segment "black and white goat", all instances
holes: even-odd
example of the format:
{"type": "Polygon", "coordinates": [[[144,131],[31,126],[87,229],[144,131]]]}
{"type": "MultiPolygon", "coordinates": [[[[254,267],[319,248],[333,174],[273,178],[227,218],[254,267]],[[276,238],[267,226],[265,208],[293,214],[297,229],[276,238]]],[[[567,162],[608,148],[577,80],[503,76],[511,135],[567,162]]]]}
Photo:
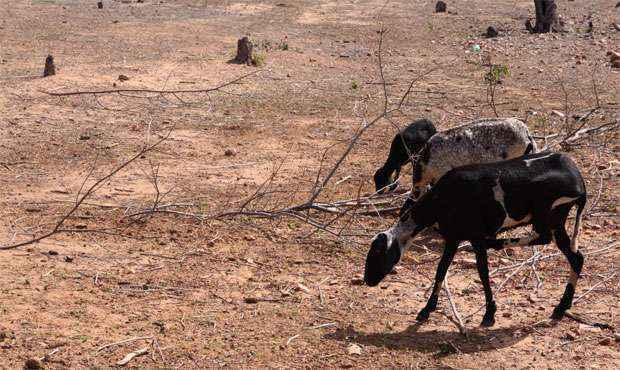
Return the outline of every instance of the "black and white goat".
{"type": "Polygon", "coordinates": [[[378,169],[373,176],[377,193],[381,193],[387,188],[390,192],[396,188],[396,181],[399,177],[401,168],[411,161],[411,157],[421,151],[428,141],[437,131],[433,123],[427,119],[420,119],[412,123],[393,138],[388,156],[383,166],[378,169]]]}
{"type": "Polygon", "coordinates": [[[470,164],[494,162],[517,157],[537,150],[536,144],[532,138],[526,125],[518,119],[511,118],[501,119],[483,119],[470,122],[458,127],[435,133],[435,128],[430,121],[422,120],[415,122],[394,138],[388,158],[384,166],[377,171],[374,178],[376,189],[379,193],[388,186],[391,191],[395,188],[394,182],[399,175],[400,167],[409,161],[409,156],[419,154],[419,159],[414,163],[413,180],[413,189],[417,192],[423,191],[428,185],[432,185],[444,174],[452,168],[470,164]]]}
{"type": "Polygon", "coordinates": [[[510,246],[539,245],[547,244],[553,239],[570,264],[571,276],[560,302],[553,311],[552,319],[560,319],[571,306],[576,284],[581,272],[584,259],[577,247],[577,243],[582,213],[586,200],[586,188],[579,169],[567,155],[549,152],[543,152],[501,162],[463,166],[450,171],[442,177],[430,191],[426,193],[416,202],[408,199],[401,210],[399,220],[392,228],[375,236],[367,256],[364,279],[367,285],[375,286],[389,273],[400,259],[409,242],[424,229],[436,227],[445,241],[445,246],[436,274],[432,293],[426,305],[417,316],[417,321],[424,321],[435,310],[442,283],[460,242],[470,240],[476,255],[476,264],[484,290],[486,302],[486,312],[482,322],[482,326],[493,326],[496,307],[490,286],[487,259],[487,249],[500,249],[510,246]],[[532,224],[533,233],[530,237],[503,239],[497,239],[495,235],[509,228],[532,224]],[[565,224],[570,209],[577,205],[576,217],[572,238],[566,233],[565,224]]]}

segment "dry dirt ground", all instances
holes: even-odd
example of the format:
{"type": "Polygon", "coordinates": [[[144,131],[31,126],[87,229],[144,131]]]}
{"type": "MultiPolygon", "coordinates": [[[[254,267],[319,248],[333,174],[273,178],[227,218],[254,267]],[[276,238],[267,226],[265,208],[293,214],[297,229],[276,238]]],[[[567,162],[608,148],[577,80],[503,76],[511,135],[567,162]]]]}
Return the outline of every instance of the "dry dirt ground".
{"type": "MultiPolygon", "coordinates": [[[[164,204],[178,204],[171,211],[210,214],[237,209],[281,165],[278,174],[265,187],[269,196],[249,208],[266,210],[307,200],[322,162],[322,179],[363,123],[382,112],[384,95],[378,65],[379,29],[386,28],[381,54],[390,107],[397,103],[411,80],[422,75],[399,111],[367,130],[318,199],[327,202],[372,192],[372,174],[385,157],[394,129],[426,115],[444,129],[474,118],[491,116],[481,59],[508,66],[510,73],[496,91],[497,114],[525,118],[537,135],[562,134],[575,127],[572,115],[601,104],[588,126],[617,120],[619,72],[611,69],[605,52],[618,47],[619,34],[611,25],[620,15],[613,0],[558,1],[569,33],[537,36],[524,33],[524,22],[533,12],[533,1],[448,1],[449,14],[433,14],[434,1],[344,1],[104,0],[100,11],[93,0],[0,0],[0,244],[7,245],[46,233],[70,208],[90,169],[94,168],[89,184],[172,130],[169,139],[103,184],[63,226],[72,230],[17,249],[0,251],[0,368],[21,368],[27,359],[42,359],[46,368],[114,367],[126,354],[146,347],[149,352],[130,361],[128,367],[166,368],[483,368],[617,369],[620,364],[619,345],[612,330],[594,328],[566,319],[553,326],[533,325],[547,318],[560,297],[568,274],[566,261],[556,256],[522,268],[504,270],[492,276],[495,289],[512,274],[496,297],[499,306],[495,328],[479,329],[484,299],[470,253],[460,253],[451,269],[450,284],[456,305],[472,332],[466,340],[447,317],[452,315],[445,297],[427,324],[414,326],[415,313],[424,305],[441,247],[438,239],[422,239],[378,289],[359,285],[370,236],[394,222],[394,215],[346,217],[333,223],[340,237],[316,231],[305,222],[288,216],[266,221],[246,216],[215,220],[159,213],[137,221],[129,215],[151,205],[156,193],[152,180],[154,171],[164,204]],[[210,88],[260,69],[258,73],[218,92],[165,95],[134,93],[54,97],[45,93],[132,88],[185,90],[210,88]],[[238,38],[245,34],[254,40],[262,67],[229,64],[238,38]],[[54,54],[58,75],[40,79],[46,54],[54,54]],[[500,29],[500,38],[486,39],[481,35],[489,24],[500,29]],[[586,33],[589,14],[594,25],[593,33],[586,33]],[[140,337],[148,337],[102,348],[109,344],[140,337]],[[568,113],[566,122],[551,110],[568,113]],[[481,53],[470,51],[473,44],[481,45],[481,53]]],[[[590,137],[567,149],[582,169],[591,195],[580,246],[588,255],[576,296],[586,294],[572,310],[620,330],[618,223],[618,132],[590,137]]],[[[490,268],[507,267],[531,257],[531,249],[492,255],[490,268]]],[[[544,256],[558,252],[551,244],[540,250],[544,256]]],[[[324,222],[328,216],[315,211],[313,218],[324,222]]]]}

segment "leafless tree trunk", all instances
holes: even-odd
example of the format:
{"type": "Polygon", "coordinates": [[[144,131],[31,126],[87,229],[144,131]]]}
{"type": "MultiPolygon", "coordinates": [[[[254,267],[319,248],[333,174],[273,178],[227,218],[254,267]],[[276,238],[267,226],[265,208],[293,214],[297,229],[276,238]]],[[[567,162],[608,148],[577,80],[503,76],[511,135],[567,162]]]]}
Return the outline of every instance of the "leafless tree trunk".
{"type": "Polygon", "coordinates": [[[563,28],[559,20],[557,13],[557,6],[554,0],[534,0],[536,15],[536,21],[535,26],[532,26],[529,20],[526,23],[526,28],[532,33],[562,32],[563,28]]]}

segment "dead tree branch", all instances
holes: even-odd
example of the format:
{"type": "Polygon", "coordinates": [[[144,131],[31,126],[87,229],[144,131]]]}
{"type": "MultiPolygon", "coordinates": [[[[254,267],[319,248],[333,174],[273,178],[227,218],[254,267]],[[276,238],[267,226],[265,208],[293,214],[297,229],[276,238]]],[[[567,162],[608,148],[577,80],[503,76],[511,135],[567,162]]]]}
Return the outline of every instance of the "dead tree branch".
{"type": "Polygon", "coordinates": [[[61,97],[65,96],[88,95],[116,94],[129,93],[137,93],[156,94],[163,95],[167,94],[196,93],[208,93],[220,90],[225,87],[229,86],[258,73],[262,70],[258,70],[253,72],[243,75],[235,79],[219,85],[215,87],[206,89],[173,90],[140,89],[136,88],[132,89],[113,89],[97,90],[83,91],[61,92],[57,92],[41,91],[44,93],[51,96],[61,97]]]}
{"type": "MultiPolygon", "coordinates": [[[[6,250],[13,249],[38,242],[59,233],[74,231],[69,229],[61,229],[67,219],[71,217],[80,207],[86,199],[90,197],[104,182],[111,178],[126,167],[132,163],[157,147],[163,142],[168,139],[172,132],[172,128],[166,135],[152,145],[143,147],[140,151],[129,159],[119,165],[106,175],[102,177],[94,183],[81,195],[80,194],[83,188],[85,181],[82,185],[76,201],[70,210],[66,213],[60,219],[50,231],[39,236],[26,241],[20,242],[10,245],[4,246],[0,246],[0,250],[6,250]]],[[[87,178],[91,176],[94,170],[94,165],[87,176],[87,178]]]]}

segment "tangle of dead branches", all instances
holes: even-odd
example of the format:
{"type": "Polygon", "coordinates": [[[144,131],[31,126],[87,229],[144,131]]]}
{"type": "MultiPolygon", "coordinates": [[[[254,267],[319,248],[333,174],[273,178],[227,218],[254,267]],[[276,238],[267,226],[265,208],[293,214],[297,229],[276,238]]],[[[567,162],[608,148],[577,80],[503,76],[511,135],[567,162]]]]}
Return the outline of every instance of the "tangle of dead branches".
{"type": "Polygon", "coordinates": [[[4,246],[0,246],[0,250],[8,250],[32,244],[43,240],[57,234],[63,233],[80,232],[84,232],[84,229],[65,229],[63,226],[67,220],[75,213],[86,200],[90,197],[107,181],[136,160],[143,157],[169,138],[172,128],[164,137],[152,144],[144,147],[134,155],[114,168],[108,173],[97,180],[84,191],[84,186],[94,173],[96,166],[96,158],[89,172],[83,181],[80,188],[77,193],[75,202],[68,212],[67,212],[59,219],[51,230],[33,238],[28,240],[4,246]]]}

